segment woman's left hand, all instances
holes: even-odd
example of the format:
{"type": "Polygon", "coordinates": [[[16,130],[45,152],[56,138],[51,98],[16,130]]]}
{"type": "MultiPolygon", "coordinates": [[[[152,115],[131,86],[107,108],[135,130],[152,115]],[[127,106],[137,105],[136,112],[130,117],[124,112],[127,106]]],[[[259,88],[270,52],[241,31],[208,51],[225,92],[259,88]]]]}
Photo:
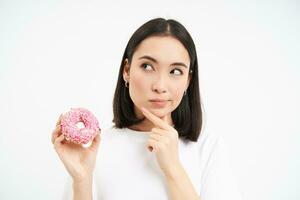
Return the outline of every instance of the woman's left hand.
{"type": "Polygon", "coordinates": [[[148,141],[147,146],[149,150],[155,152],[158,163],[163,172],[167,175],[174,173],[174,171],[180,165],[180,161],[178,151],[178,133],[176,129],[175,129],[167,123],[167,116],[164,116],[162,119],[156,116],[145,108],[142,108],[142,111],[145,117],[151,121],[155,126],[151,131],[150,137],[148,141]]]}

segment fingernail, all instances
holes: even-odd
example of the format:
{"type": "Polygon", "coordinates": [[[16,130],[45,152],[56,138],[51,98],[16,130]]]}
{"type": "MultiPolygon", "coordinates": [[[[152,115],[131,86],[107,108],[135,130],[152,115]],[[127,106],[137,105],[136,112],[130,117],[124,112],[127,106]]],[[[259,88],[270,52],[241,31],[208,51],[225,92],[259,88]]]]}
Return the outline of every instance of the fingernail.
{"type": "Polygon", "coordinates": [[[146,109],[143,107],[140,109],[144,112],[146,112],[146,109]]]}
{"type": "Polygon", "coordinates": [[[153,151],[153,147],[149,146],[148,145],[148,150],[152,152],[153,151]]]}

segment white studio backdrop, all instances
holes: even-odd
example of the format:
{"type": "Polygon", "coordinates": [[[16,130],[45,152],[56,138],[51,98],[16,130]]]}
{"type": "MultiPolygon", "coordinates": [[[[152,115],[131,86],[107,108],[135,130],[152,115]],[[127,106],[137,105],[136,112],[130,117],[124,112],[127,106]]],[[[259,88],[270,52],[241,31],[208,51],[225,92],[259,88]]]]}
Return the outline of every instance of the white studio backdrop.
{"type": "Polygon", "coordinates": [[[45,200],[60,199],[67,172],[53,149],[50,138],[58,116],[72,107],[84,107],[90,109],[97,117],[103,129],[112,126],[112,102],[121,60],[126,45],[130,37],[137,28],[145,22],[156,17],[173,18],[182,23],[192,35],[197,49],[199,64],[200,87],[205,113],[205,131],[215,132],[223,135],[229,147],[233,167],[244,199],[267,200],[300,200],[299,186],[300,182],[300,129],[299,125],[300,113],[300,80],[299,43],[300,25],[299,2],[295,1],[233,1],[187,1],[183,2],[161,1],[142,2],[138,1],[101,2],[96,1],[12,1],[0,1],[0,199],[6,200],[25,199],[41,199],[45,200]]]}

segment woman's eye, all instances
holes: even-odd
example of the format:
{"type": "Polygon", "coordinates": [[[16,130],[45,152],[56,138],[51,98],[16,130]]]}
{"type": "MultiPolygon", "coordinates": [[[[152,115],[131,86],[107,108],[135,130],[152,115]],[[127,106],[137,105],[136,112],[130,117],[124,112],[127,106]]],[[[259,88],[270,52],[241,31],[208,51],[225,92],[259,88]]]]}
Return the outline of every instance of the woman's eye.
{"type": "Polygon", "coordinates": [[[153,67],[152,66],[146,63],[144,63],[140,66],[144,68],[148,66],[149,66],[153,67]]]}
{"type": "MultiPolygon", "coordinates": [[[[173,69],[175,70],[171,70],[173,71],[171,72],[176,71],[178,72],[176,74],[174,73],[176,75],[182,75],[183,74],[182,70],[181,70],[177,68],[173,69]]],[[[144,63],[140,66],[144,69],[148,67],[146,66],[151,66],[149,67],[153,68],[150,64],[144,63]]],[[[149,71],[148,69],[147,71],[149,71]]]]}
{"type": "Polygon", "coordinates": [[[177,69],[171,70],[174,71],[178,71],[179,73],[180,74],[176,73],[179,75],[183,74],[183,72],[179,69],[175,68],[177,69]]]}

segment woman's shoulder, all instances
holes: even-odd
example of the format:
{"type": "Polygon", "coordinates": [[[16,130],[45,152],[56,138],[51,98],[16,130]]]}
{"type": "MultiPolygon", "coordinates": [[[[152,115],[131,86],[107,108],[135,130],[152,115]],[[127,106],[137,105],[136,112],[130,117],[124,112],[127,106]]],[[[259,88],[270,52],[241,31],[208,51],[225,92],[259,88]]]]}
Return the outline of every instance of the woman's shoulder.
{"type": "Polygon", "coordinates": [[[198,147],[201,148],[213,148],[217,145],[221,143],[223,143],[223,136],[220,134],[214,132],[208,131],[201,133],[196,143],[197,143],[198,147]]]}
{"type": "Polygon", "coordinates": [[[227,150],[227,146],[225,141],[223,135],[213,132],[208,131],[201,133],[195,145],[196,145],[197,151],[202,161],[203,162],[207,162],[212,156],[213,155],[225,154],[227,150]]]}
{"type": "Polygon", "coordinates": [[[205,150],[212,149],[217,145],[221,143],[223,143],[223,137],[219,134],[217,134],[213,132],[205,131],[206,132],[201,132],[201,133],[198,138],[197,141],[192,141],[184,139],[180,139],[180,140],[184,145],[185,146],[195,146],[196,149],[197,147],[199,151],[203,151],[205,150]]]}

